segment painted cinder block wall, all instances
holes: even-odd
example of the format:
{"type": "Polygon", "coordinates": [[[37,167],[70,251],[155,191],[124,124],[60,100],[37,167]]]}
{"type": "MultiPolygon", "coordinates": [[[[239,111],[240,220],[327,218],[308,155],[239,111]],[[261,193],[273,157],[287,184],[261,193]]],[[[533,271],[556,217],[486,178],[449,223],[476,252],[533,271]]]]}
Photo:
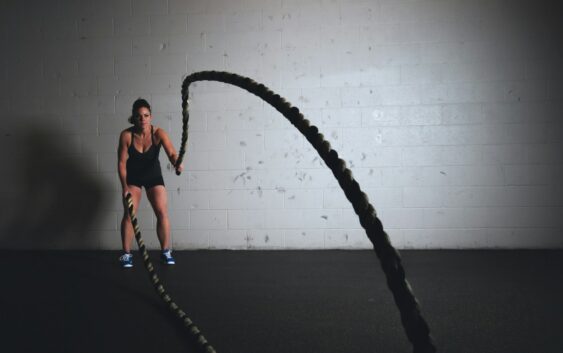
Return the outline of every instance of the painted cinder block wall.
{"type": "MultiPolygon", "coordinates": [[[[337,150],[376,209],[395,246],[402,248],[560,248],[563,244],[563,142],[560,33],[556,25],[559,14],[550,2],[479,1],[331,0],[186,0],[1,1],[1,44],[0,145],[4,160],[0,188],[2,209],[0,243],[1,248],[119,249],[119,220],[123,213],[116,170],[116,148],[118,133],[125,128],[133,99],[144,96],[153,104],[154,123],[168,130],[177,148],[181,134],[180,87],[184,75],[201,70],[228,70],[260,81],[301,109],[337,150]]],[[[190,137],[184,175],[176,177],[162,154],[162,161],[169,198],[173,242],[176,249],[285,249],[372,248],[357,218],[332,175],[306,140],[278,113],[255,96],[237,88],[217,83],[198,83],[192,86],[190,137]]],[[[154,216],[145,198],[139,212],[144,236],[150,247],[157,247],[154,216]]]]}

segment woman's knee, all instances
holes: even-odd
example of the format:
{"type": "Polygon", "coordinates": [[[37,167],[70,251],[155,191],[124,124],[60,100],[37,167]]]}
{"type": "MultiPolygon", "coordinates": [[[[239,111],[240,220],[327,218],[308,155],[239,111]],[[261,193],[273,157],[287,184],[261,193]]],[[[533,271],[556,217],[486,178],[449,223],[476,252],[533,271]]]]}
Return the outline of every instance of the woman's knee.
{"type": "Polygon", "coordinates": [[[156,209],[154,210],[157,221],[161,222],[163,221],[167,221],[168,219],[168,213],[165,207],[161,209],[156,209]]]}
{"type": "Polygon", "coordinates": [[[122,217],[121,221],[122,225],[128,226],[132,224],[128,213],[126,212],[125,212],[122,217]]]}

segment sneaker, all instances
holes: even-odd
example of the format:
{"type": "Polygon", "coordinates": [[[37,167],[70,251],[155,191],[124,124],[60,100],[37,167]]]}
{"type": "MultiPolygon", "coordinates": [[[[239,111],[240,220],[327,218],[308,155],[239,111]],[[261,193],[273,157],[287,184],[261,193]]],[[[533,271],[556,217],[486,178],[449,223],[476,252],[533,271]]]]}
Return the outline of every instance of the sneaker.
{"type": "Polygon", "coordinates": [[[175,261],[171,254],[173,252],[169,249],[166,249],[162,251],[161,256],[161,261],[165,264],[170,265],[174,265],[175,263],[175,261]]]}
{"type": "Polygon", "coordinates": [[[129,253],[126,253],[121,256],[120,256],[119,260],[122,267],[123,268],[129,268],[133,267],[133,255],[129,253]]]}

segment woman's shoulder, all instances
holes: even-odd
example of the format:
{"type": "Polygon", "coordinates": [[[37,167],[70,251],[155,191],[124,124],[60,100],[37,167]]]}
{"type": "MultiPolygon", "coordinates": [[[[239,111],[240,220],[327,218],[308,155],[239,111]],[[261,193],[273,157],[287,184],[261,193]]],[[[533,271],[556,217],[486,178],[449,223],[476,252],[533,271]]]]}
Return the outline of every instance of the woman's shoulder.
{"type": "Polygon", "coordinates": [[[120,136],[125,135],[130,135],[132,132],[132,127],[129,127],[121,131],[120,136]]]}
{"type": "Polygon", "coordinates": [[[155,125],[153,125],[153,135],[154,133],[155,137],[162,138],[162,137],[167,135],[165,130],[164,129],[159,127],[155,125]]]}
{"type": "Polygon", "coordinates": [[[119,136],[120,136],[120,140],[124,140],[127,141],[131,140],[132,132],[132,128],[130,127],[131,128],[127,128],[123,130],[122,130],[119,136]]]}

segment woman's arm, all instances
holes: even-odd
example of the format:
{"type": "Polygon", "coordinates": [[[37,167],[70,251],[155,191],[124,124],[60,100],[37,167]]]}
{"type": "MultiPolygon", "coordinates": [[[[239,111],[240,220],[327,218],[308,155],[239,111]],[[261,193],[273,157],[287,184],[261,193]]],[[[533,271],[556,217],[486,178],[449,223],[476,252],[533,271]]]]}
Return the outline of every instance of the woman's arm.
{"type": "Polygon", "coordinates": [[[178,156],[168,135],[162,128],[158,128],[155,134],[159,138],[171,164],[173,165],[176,170],[181,172],[183,169],[183,164],[177,166],[176,163],[178,159],[178,156]]]}
{"type": "Polygon", "coordinates": [[[124,196],[128,190],[127,185],[126,179],[127,173],[126,168],[126,164],[128,157],[128,143],[131,135],[127,133],[127,129],[121,132],[118,145],[118,172],[119,178],[121,183],[124,196]]]}

